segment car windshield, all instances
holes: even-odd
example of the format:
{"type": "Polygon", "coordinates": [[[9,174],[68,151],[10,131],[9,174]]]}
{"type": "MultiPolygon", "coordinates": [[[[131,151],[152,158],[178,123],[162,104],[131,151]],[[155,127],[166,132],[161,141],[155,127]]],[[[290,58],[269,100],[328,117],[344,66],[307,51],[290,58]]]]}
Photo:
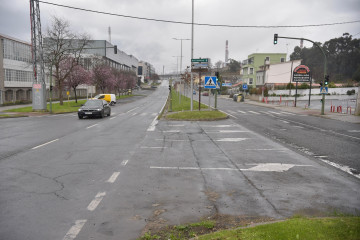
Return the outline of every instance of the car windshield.
{"type": "Polygon", "coordinates": [[[87,101],[84,105],[84,106],[89,107],[101,107],[102,105],[102,101],[94,100],[96,101],[92,100],[87,101]]]}

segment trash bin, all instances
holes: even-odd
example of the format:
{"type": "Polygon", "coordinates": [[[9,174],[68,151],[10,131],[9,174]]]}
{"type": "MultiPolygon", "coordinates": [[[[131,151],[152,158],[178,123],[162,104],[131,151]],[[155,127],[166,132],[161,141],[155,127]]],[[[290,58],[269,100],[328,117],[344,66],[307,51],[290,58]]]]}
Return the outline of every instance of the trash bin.
{"type": "Polygon", "coordinates": [[[233,96],[233,100],[236,101],[237,101],[238,94],[234,94],[233,96]]]}
{"type": "Polygon", "coordinates": [[[241,102],[244,102],[245,97],[246,96],[242,95],[241,100],[241,102]]]}
{"type": "Polygon", "coordinates": [[[241,102],[242,97],[243,96],[239,95],[237,97],[237,102],[241,102]]]}

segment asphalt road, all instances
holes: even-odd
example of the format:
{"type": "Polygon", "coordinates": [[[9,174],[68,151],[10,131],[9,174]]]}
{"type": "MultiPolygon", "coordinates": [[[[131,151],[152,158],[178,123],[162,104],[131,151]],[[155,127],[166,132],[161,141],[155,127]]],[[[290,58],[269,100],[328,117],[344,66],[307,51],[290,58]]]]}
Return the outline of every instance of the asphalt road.
{"type": "MultiPolygon", "coordinates": [[[[345,141],[354,156],[347,164],[355,163],[360,151],[353,146],[359,146],[359,140],[321,130],[307,130],[303,124],[296,123],[304,120],[305,116],[283,116],[273,113],[262,113],[250,106],[242,109],[235,103],[225,100],[220,102],[221,107],[233,116],[229,119],[215,122],[165,121],[156,121],[156,116],[164,105],[168,92],[168,85],[165,81],[162,86],[148,96],[112,107],[112,116],[101,119],[88,119],[78,120],[75,114],[9,119],[1,119],[0,140],[0,239],[125,239],[136,239],[142,232],[169,224],[179,224],[196,221],[204,217],[216,214],[225,214],[241,216],[283,218],[299,213],[314,215],[327,214],[335,210],[342,213],[358,213],[360,209],[359,179],[333,167],[295,147],[304,141],[287,144],[286,131],[289,136],[298,135],[299,139],[313,138],[320,134],[337,142],[345,141]],[[246,112],[243,117],[239,111],[246,112]],[[285,134],[278,136],[275,132],[285,134]]],[[[320,119],[314,118],[305,124],[316,124],[320,119]]],[[[357,136],[355,132],[347,132],[343,135],[357,136]]],[[[352,125],[343,129],[354,129],[352,125]]]]}

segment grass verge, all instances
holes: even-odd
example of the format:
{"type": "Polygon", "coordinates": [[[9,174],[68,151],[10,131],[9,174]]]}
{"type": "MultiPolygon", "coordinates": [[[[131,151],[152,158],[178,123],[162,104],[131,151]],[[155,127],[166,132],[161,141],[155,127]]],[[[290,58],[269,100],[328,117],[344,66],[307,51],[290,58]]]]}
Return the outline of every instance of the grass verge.
{"type": "MultiPolygon", "coordinates": [[[[314,239],[319,240],[356,240],[360,239],[360,217],[343,217],[321,218],[316,218],[296,217],[284,221],[273,223],[262,223],[254,227],[244,227],[219,231],[217,230],[226,228],[227,224],[216,220],[209,220],[191,224],[165,227],[160,230],[153,233],[149,232],[145,233],[139,240],[183,240],[187,239],[206,240],[219,240],[223,239],[232,240],[285,240],[292,239],[297,240],[306,239],[310,240],[314,239]]],[[[242,224],[240,226],[246,226],[242,224]]]]}
{"type": "Polygon", "coordinates": [[[166,117],[166,119],[173,120],[184,120],[199,121],[203,121],[220,120],[225,119],[228,117],[225,113],[218,111],[187,111],[185,112],[179,112],[171,114],[167,114],[166,117]]]}
{"type": "MultiPolygon", "coordinates": [[[[75,101],[64,102],[63,106],[62,104],[61,106],[60,103],[52,103],[52,112],[56,114],[57,113],[58,113],[77,112],[78,108],[87,101],[85,100],[78,100],[77,104],[75,101]]],[[[28,106],[28,107],[17,108],[8,110],[5,111],[9,112],[20,112],[24,113],[29,112],[33,112],[32,106],[28,106]]],[[[50,104],[48,102],[47,107],[48,112],[50,108],[50,104]]]]}
{"type": "Polygon", "coordinates": [[[226,230],[201,236],[199,240],[231,239],[254,240],[270,240],[275,239],[279,240],[296,239],[305,239],[328,240],[351,240],[360,239],[360,217],[340,217],[338,218],[294,218],[282,222],[267,224],[249,228],[245,228],[233,230],[226,230]]]}
{"type": "MultiPolygon", "coordinates": [[[[201,121],[206,121],[226,119],[228,117],[225,113],[217,111],[213,111],[209,110],[205,111],[204,110],[198,111],[199,106],[199,102],[193,100],[193,106],[194,110],[190,112],[191,106],[190,107],[191,99],[183,95],[179,96],[179,92],[173,91],[171,93],[172,100],[171,98],[171,109],[169,104],[167,107],[168,111],[165,118],[169,120],[180,120],[201,121]],[[170,109],[171,111],[176,113],[170,113],[170,109]]],[[[200,104],[200,109],[208,109],[208,106],[204,104],[200,104]]]]}
{"type": "Polygon", "coordinates": [[[13,118],[24,117],[28,117],[26,115],[18,114],[13,114],[15,115],[11,114],[0,114],[0,119],[3,118],[13,118]]]}

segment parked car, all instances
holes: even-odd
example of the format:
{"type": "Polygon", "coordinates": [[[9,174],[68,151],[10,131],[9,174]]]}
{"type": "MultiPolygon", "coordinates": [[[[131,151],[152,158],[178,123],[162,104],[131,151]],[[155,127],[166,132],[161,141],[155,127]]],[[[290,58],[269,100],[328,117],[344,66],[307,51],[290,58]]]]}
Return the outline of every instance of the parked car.
{"type": "Polygon", "coordinates": [[[103,118],[106,114],[106,116],[110,116],[111,114],[111,109],[107,101],[98,99],[88,99],[78,110],[78,115],[79,119],[81,119],[86,116],[87,117],[99,117],[103,118]]]}
{"type": "Polygon", "coordinates": [[[115,94],[100,94],[96,95],[93,99],[101,99],[105,100],[111,105],[117,104],[116,103],[116,98],[115,94]]]}

